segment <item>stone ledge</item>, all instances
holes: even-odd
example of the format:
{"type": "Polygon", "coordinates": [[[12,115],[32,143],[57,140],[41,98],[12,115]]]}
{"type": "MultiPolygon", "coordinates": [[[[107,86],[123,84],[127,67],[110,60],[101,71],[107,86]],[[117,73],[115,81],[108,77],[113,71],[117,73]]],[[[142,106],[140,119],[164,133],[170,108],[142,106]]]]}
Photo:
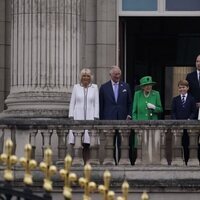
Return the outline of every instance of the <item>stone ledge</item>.
{"type": "MultiPolygon", "coordinates": [[[[144,190],[151,192],[200,192],[200,175],[198,167],[173,167],[169,166],[163,167],[152,166],[148,167],[141,166],[125,167],[101,167],[92,167],[91,180],[96,182],[98,185],[103,183],[103,174],[105,170],[109,170],[111,173],[111,188],[117,192],[121,192],[121,186],[124,180],[127,180],[130,186],[130,193],[137,192],[141,192],[144,190]]],[[[34,184],[33,188],[36,190],[42,190],[43,178],[42,172],[35,170],[33,173],[34,180],[34,184]]],[[[58,172],[57,175],[53,177],[53,186],[55,191],[61,191],[63,187],[63,182],[60,178],[58,172]]],[[[15,169],[15,182],[18,187],[23,186],[22,182],[24,173],[22,169],[15,169]]],[[[72,167],[72,172],[75,172],[79,178],[83,176],[83,167],[72,167]]],[[[76,183],[73,187],[73,190],[77,191],[83,191],[76,183]]],[[[62,165],[57,167],[61,170],[62,165]]]]}
{"type": "Polygon", "coordinates": [[[41,117],[43,116],[37,117],[24,117],[20,116],[16,117],[12,117],[4,113],[0,113],[0,125],[5,125],[26,126],[41,126],[46,127],[50,125],[69,127],[67,126],[78,128],[83,128],[106,129],[104,128],[113,129],[132,129],[136,128],[138,129],[142,127],[144,129],[166,129],[164,130],[170,129],[174,129],[172,128],[179,129],[187,128],[190,129],[200,129],[200,124],[198,120],[140,120],[136,121],[130,120],[70,120],[66,117],[54,117],[56,116],[48,117],[41,117]]]}

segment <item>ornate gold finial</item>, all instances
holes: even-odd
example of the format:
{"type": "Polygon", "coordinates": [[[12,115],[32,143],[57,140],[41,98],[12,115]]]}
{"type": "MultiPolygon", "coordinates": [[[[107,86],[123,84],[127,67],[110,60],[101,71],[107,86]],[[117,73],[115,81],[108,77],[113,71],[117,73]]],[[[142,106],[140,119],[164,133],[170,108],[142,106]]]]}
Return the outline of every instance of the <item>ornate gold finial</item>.
{"type": "Polygon", "coordinates": [[[109,191],[110,182],[111,178],[111,174],[107,169],[104,173],[103,178],[104,176],[104,185],[98,185],[100,186],[98,188],[99,192],[103,194],[103,200],[114,200],[115,194],[113,191],[109,191]]]}
{"type": "Polygon", "coordinates": [[[70,186],[71,186],[71,183],[77,180],[77,177],[75,173],[71,173],[70,170],[72,162],[72,157],[69,155],[68,154],[65,158],[64,162],[65,164],[65,169],[61,169],[59,173],[60,173],[61,178],[65,181],[64,182],[63,194],[66,200],[71,200],[72,198],[72,190],[70,186]]]}
{"type": "Polygon", "coordinates": [[[36,168],[37,164],[37,162],[35,160],[31,159],[32,146],[30,144],[26,144],[24,149],[25,153],[25,157],[21,157],[20,160],[21,165],[25,168],[24,183],[27,185],[31,185],[33,184],[31,172],[32,169],[36,168]]]}
{"type": "Polygon", "coordinates": [[[40,163],[40,167],[41,171],[43,171],[45,176],[44,181],[43,187],[47,192],[51,192],[52,190],[52,184],[51,177],[55,174],[57,170],[56,166],[52,165],[52,150],[49,148],[48,147],[45,151],[44,156],[44,161],[40,163]]]}
{"type": "Polygon", "coordinates": [[[146,191],[144,191],[141,197],[141,200],[149,200],[149,197],[146,191]]]}
{"type": "Polygon", "coordinates": [[[79,182],[80,186],[84,188],[84,191],[83,200],[91,200],[90,193],[94,191],[95,191],[96,187],[96,183],[92,182],[90,182],[91,172],[92,169],[90,164],[86,164],[84,167],[84,174],[85,178],[83,177],[79,178],[79,182]]]}
{"type": "Polygon", "coordinates": [[[1,154],[0,158],[3,163],[5,163],[6,167],[4,171],[4,179],[7,181],[12,181],[14,179],[13,175],[13,171],[11,169],[13,164],[14,166],[17,162],[17,157],[15,155],[11,155],[12,153],[13,145],[13,141],[12,143],[11,139],[7,139],[5,145],[5,153],[1,154]]]}
{"type": "Polygon", "coordinates": [[[122,197],[118,197],[117,200],[127,200],[128,198],[129,185],[127,181],[124,181],[122,185],[122,197]]]}

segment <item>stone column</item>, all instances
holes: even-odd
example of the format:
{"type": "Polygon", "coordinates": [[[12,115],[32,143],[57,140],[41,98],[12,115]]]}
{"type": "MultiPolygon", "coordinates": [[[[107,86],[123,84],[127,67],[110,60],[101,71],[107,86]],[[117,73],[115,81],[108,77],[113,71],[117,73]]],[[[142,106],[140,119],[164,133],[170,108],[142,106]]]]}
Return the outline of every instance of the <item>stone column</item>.
{"type": "Polygon", "coordinates": [[[136,144],[137,152],[137,157],[135,163],[135,165],[141,165],[142,163],[142,137],[144,136],[142,136],[146,130],[136,129],[135,128],[135,132],[137,139],[137,146],[136,144]]]}
{"type": "Polygon", "coordinates": [[[130,164],[129,153],[129,139],[130,131],[128,130],[122,130],[121,133],[122,140],[121,145],[121,158],[119,162],[119,165],[130,165],[131,163],[130,164]]]}
{"type": "Polygon", "coordinates": [[[200,131],[198,130],[189,130],[188,128],[189,139],[190,137],[190,143],[189,147],[190,151],[190,156],[188,157],[190,157],[188,161],[188,166],[199,166],[198,153],[198,146],[199,140],[198,142],[199,133],[200,131]]]}
{"type": "Polygon", "coordinates": [[[61,163],[59,162],[63,163],[63,159],[64,161],[66,154],[67,156],[67,140],[68,130],[65,130],[62,128],[55,130],[57,131],[58,143],[58,160],[60,160],[56,163],[61,163]]]}
{"type": "Polygon", "coordinates": [[[177,166],[182,166],[184,165],[183,156],[183,151],[181,143],[181,141],[183,130],[179,129],[177,130],[172,130],[173,134],[173,152],[172,165],[177,166]]]}
{"type": "Polygon", "coordinates": [[[74,152],[73,161],[72,165],[75,166],[83,166],[84,164],[82,153],[82,148],[83,150],[82,143],[82,137],[83,131],[77,130],[78,131],[74,131],[75,140],[74,149],[73,148],[74,152]]]}
{"type": "Polygon", "coordinates": [[[68,106],[71,89],[74,84],[78,82],[78,77],[80,65],[80,45],[81,41],[80,37],[81,17],[81,7],[84,1],[78,0],[12,0],[12,5],[11,44],[11,87],[9,97],[5,100],[8,108],[4,111],[4,115],[15,116],[54,117],[60,116],[62,117],[67,115],[68,106]]]}
{"type": "Polygon", "coordinates": [[[160,152],[161,145],[160,144],[160,130],[154,129],[148,129],[143,131],[142,140],[142,164],[160,164],[161,157],[160,152]]]}
{"type": "Polygon", "coordinates": [[[115,130],[111,130],[107,129],[108,130],[104,130],[105,138],[105,155],[103,163],[103,165],[111,165],[109,166],[115,165],[115,162],[113,156],[114,147],[113,144],[113,140],[115,132],[115,130]]]}
{"type": "Polygon", "coordinates": [[[99,138],[100,132],[101,131],[94,130],[90,130],[90,141],[91,139],[90,146],[90,158],[89,163],[92,165],[100,165],[99,152],[100,136],[99,138]]]}

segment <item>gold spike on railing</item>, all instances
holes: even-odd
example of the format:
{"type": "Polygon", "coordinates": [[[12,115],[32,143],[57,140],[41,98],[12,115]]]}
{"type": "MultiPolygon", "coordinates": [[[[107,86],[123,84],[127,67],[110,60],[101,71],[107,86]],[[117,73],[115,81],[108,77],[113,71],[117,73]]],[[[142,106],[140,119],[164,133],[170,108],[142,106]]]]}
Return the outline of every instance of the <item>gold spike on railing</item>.
{"type": "Polygon", "coordinates": [[[52,183],[51,178],[57,171],[57,170],[56,166],[52,165],[52,150],[49,148],[48,147],[45,151],[44,156],[44,161],[40,163],[40,168],[42,172],[43,170],[45,177],[43,187],[47,192],[51,192],[53,188],[52,187],[52,183]]]}
{"type": "Polygon", "coordinates": [[[124,181],[122,185],[122,197],[117,197],[117,200],[127,200],[128,198],[129,185],[127,181],[124,181]]]}
{"type": "Polygon", "coordinates": [[[72,157],[69,155],[68,154],[65,158],[64,162],[65,166],[64,169],[61,169],[60,172],[59,171],[61,177],[64,181],[64,183],[63,194],[66,200],[71,200],[72,198],[72,194],[71,183],[77,180],[77,177],[75,173],[71,173],[70,171],[72,162],[72,157]]]}
{"type": "Polygon", "coordinates": [[[141,200],[149,200],[149,197],[146,191],[144,191],[141,197],[141,200]]]}
{"type": "Polygon", "coordinates": [[[111,177],[111,173],[110,172],[106,170],[104,173],[103,178],[104,176],[104,185],[98,185],[100,186],[98,188],[99,192],[103,194],[103,200],[113,200],[115,196],[115,193],[114,192],[109,190],[111,177]]]}
{"type": "Polygon", "coordinates": [[[32,185],[33,183],[32,177],[31,170],[35,169],[37,165],[37,162],[35,160],[31,159],[32,148],[30,144],[26,144],[24,149],[25,153],[25,157],[21,157],[20,160],[21,165],[24,167],[25,171],[24,179],[24,183],[27,185],[32,185]]]}
{"type": "Polygon", "coordinates": [[[92,182],[90,182],[91,174],[91,172],[92,168],[90,164],[86,164],[84,167],[84,177],[79,178],[79,182],[80,186],[84,188],[83,200],[91,200],[90,193],[95,191],[96,189],[96,183],[92,182]]]}
{"type": "Polygon", "coordinates": [[[13,145],[13,141],[12,143],[11,139],[7,139],[5,145],[5,153],[1,154],[0,159],[6,166],[4,172],[4,179],[7,181],[12,181],[14,179],[13,175],[12,166],[16,164],[17,162],[17,157],[15,155],[11,155],[12,153],[13,145]]]}

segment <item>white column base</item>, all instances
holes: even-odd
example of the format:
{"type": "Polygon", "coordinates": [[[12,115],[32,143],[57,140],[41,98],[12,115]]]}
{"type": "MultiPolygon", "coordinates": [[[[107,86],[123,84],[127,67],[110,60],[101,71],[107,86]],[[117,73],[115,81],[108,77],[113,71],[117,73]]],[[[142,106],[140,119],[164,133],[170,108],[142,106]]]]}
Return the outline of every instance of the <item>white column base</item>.
{"type": "Polygon", "coordinates": [[[5,102],[8,108],[2,113],[3,116],[14,117],[63,117],[67,117],[68,113],[68,106],[70,98],[70,93],[64,92],[49,92],[45,91],[43,92],[39,91],[41,92],[34,91],[36,92],[29,92],[11,93],[8,97],[5,102]]]}

